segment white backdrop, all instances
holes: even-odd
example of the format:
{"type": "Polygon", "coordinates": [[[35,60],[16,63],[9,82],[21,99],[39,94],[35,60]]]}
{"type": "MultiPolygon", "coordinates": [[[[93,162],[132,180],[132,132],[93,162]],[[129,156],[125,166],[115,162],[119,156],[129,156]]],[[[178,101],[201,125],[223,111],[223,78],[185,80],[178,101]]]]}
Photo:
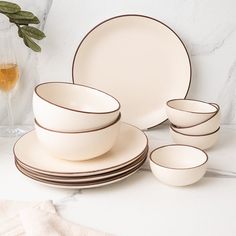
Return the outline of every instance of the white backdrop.
{"type": "MultiPolygon", "coordinates": [[[[16,89],[12,92],[12,109],[14,117],[15,124],[32,124],[33,120],[32,109],[32,96],[33,90],[35,86],[39,81],[39,72],[37,68],[38,64],[38,54],[33,52],[25,46],[22,40],[18,37],[17,32],[17,28],[15,25],[13,28],[13,36],[14,48],[17,60],[20,70],[21,77],[16,89]]],[[[21,6],[22,10],[26,10],[31,11],[40,19],[40,24],[35,26],[43,29],[45,24],[46,19],[52,2],[52,0],[39,0],[35,1],[29,0],[12,0],[21,6]]],[[[5,94],[0,92],[0,125],[8,124],[6,104],[6,98],[5,94]]],[[[0,21],[9,21],[6,17],[0,14],[0,21]]],[[[0,50],[5,50],[1,46],[0,44],[0,50]]]]}
{"type": "MultiPolygon", "coordinates": [[[[39,56],[38,73],[41,82],[46,81],[71,81],[71,69],[74,53],[82,37],[94,26],[105,19],[121,14],[134,13],[147,15],[162,21],[171,27],[182,38],[186,45],[191,56],[193,71],[192,83],[188,97],[213,102],[217,102],[222,106],[223,123],[227,123],[236,124],[236,18],[235,14],[236,4],[236,0],[188,0],[93,0],[54,0],[46,23],[45,30],[47,37],[41,44],[43,50],[39,56]]],[[[39,0],[33,2],[39,2],[39,0]]]]}

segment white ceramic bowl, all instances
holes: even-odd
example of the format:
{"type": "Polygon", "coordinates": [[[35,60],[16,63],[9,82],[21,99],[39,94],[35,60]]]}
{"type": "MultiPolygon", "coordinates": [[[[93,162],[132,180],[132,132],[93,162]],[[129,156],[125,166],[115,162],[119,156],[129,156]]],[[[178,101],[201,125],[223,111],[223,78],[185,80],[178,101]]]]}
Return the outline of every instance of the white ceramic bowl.
{"type": "Polygon", "coordinates": [[[58,158],[68,160],[79,161],[91,159],[101,155],[109,151],[114,145],[118,135],[120,126],[120,122],[121,114],[118,118],[114,123],[102,128],[95,130],[84,132],[63,132],[51,130],[47,129],[43,127],[35,120],[35,127],[37,136],[41,144],[54,156],[58,158]]]}
{"type": "Polygon", "coordinates": [[[85,131],[100,128],[112,123],[117,119],[120,107],[120,103],[113,97],[103,92],[96,89],[81,85],[77,85],[69,83],[59,82],[50,82],[41,84],[35,87],[33,98],[33,106],[34,114],[38,123],[44,127],[49,129],[68,132],[79,131],[85,131]]]}
{"type": "Polygon", "coordinates": [[[220,127],[218,129],[211,133],[202,135],[190,135],[181,133],[173,129],[175,128],[171,125],[170,128],[170,132],[173,139],[175,143],[180,144],[193,146],[202,149],[207,149],[213,146],[214,146],[218,139],[220,127]]]}
{"type": "Polygon", "coordinates": [[[174,100],[169,100],[166,104],[166,110],[169,121],[176,126],[181,127],[188,127],[196,125],[206,121],[212,117],[216,113],[218,109],[212,104],[201,101],[196,100],[184,99],[172,99],[174,100]]]}
{"type": "Polygon", "coordinates": [[[194,135],[202,135],[211,133],[218,129],[220,126],[220,109],[218,105],[216,104],[212,104],[215,106],[217,106],[217,110],[215,114],[207,120],[206,121],[194,126],[184,128],[180,127],[175,127],[177,126],[172,125],[173,130],[174,130],[183,134],[194,135]]]}
{"type": "Polygon", "coordinates": [[[160,181],[166,184],[174,186],[184,186],[192,184],[200,180],[204,175],[206,171],[208,158],[207,154],[203,151],[197,148],[189,146],[183,145],[169,145],[158,148],[151,152],[150,157],[150,166],[153,173],[160,181]]]}

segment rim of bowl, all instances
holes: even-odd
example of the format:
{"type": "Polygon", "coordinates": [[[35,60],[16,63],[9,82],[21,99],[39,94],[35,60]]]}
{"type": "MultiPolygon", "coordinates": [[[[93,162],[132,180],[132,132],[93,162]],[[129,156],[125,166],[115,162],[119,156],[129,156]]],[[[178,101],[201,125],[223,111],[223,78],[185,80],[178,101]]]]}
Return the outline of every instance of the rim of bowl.
{"type": "Polygon", "coordinates": [[[76,84],[67,82],[44,82],[46,83],[41,83],[36,86],[34,90],[38,97],[47,102],[58,107],[68,110],[76,112],[84,113],[89,114],[107,114],[115,112],[119,110],[120,110],[121,106],[120,102],[113,96],[101,90],[97,89],[93,87],[88,86],[80,84],[76,84]],[[40,86],[46,85],[47,84],[65,84],[74,86],[83,87],[100,92],[110,97],[115,100],[118,104],[118,108],[115,109],[110,111],[104,112],[95,112],[85,111],[69,108],[65,106],[59,105],[55,103],[48,100],[40,95],[37,90],[40,86]]]}
{"type": "Polygon", "coordinates": [[[172,99],[166,102],[166,105],[173,109],[180,111],[191,113],[196,114],[211,114],[215,113],[220,109],[218,108],[211,103],[205,102],[201,100],[193,99],[184,99],[186,98],[182,99],[183,98],[179,99],[172,99]],[[187,101],[191,101],[198,102],[202,103],[207,104],[217,109],[215,110],[217,111],[207,112],[197,112],[184,110],[182,109],[178,109],[170,105],[169,103],[173,101],[178,101],[176,100],[182,101],[186,100],[187,101]]]}
{"type": "Polygon", "coordinates": [[[170,128],[173,132],[186,136],[196,137],[205,136],[211,135],[218,132],[220,129],[220,127],[219,127],[214,131],[210,133],[206,134],[199,135],[195,135],[185,134],[178,131],[174,130],[173,125],[170,125],[170,128]]]}
{"type": "MultiPolygon", "coordinates": [[[[120,18],[123,17],[127,17],[131,16],[147,18],[157,22],[163,25],[169,29],[180,41],[184,48],[187,55],[189,64],[190,72],[188,87],[186,92],[184,96],[182,97],[186,98],[189,92],[191,84],[192,84],[192,79],[193,71],[192,64],[189,53],[185,44],[178,34],[169,26],[160,20],[157,19],[153,17],[148,16],[143,14],[138,14],[128,13],[126,14],[116,15],[116,16],[106,19],[101,22],[97,24],[91,29],[87,32],[87,33],[83,38],[77,47],[77,48],[74,54],[73,59],[71,71],[72,73],[72,83],[76,84],[75,83],[74,73],[75,61],[77,54],[80,49],[80,48],[84,41],[96,28],[105,23],[114,19],[120,18]]],[[[147,130],[155,128],[162,124],[168,120],[168,116],[166,119],[158,124],[152,126],[147,128],[147,130]]]]}
{"type": "Polygon", "coordinates": [[[210,102],[212,103],[208,103],[216,107],[216,109],[220,110],[220,105],[216,104],[218,103],[214,103],[210,102]]]}
{"type": "Polygon", "coordinates": [[[214,116],[212,116],[206,120],[199,123],[195,125],[190,126],[182,127],[177,126],[171,123],[171,124],[174,128],[183,129],[188,128],[192,128],[205,123],[206,122],[207,122],[213,118],[218,114],[220,110],[220,106],[218,104],[214,103],[209,103],[211,104],[217,108],[217,111],[212,115],[214,116]]]}
{"type": "Polygon", "coordinates": [[[168,145],[161,146],[157,148],[156,148],[150,153],[149,157],[150,161],[156,165],[157,165],[164,168],[176,170],[182,170],[193,169],[201,166],[205,164],[206,162],[207,164],[208,159],[208,155],[205,151],[201,149],[190,145],[178,144],[170,144],[168,145]],[[152,159],[152,157],[153,153],[160,149],[165,148],[170,146],[174,146],[189,147],[196,149],[200,151],[204,154],[205,154],[206,160],[201,164],[196,166],[183,168],[184,167],[177,168],[165,166],[159,164],[152,159]]]}
{"type": "Polygon", "coordinates": [[[71,134],[87,133],[89,133],[99,131],[107,128],[114,125],[121,120],[121,111],[115,121],[103,127],[98,128],[89,130],[81,131],[69,131],[71,132],[63,131],[54,130],[47,128],[43,127],[41,124],[40,125],[36,119],[34,119],[35,124],[39,127],[45,130],[56,133],[71,134]]]}

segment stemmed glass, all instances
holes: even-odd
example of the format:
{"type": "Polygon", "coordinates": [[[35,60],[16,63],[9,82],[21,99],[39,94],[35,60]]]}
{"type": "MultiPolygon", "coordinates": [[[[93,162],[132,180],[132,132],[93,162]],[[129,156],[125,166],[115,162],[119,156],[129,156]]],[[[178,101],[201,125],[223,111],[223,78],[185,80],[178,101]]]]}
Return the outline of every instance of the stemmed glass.
{"type": "Polygon", "coordinates": [[[17,37],[13,33],[13,25],[7,22],[3,21],[0,24],[0,92],[5,96],[5,102],[0,103],[4,106],[5,103],[7,113],[8,121],[9,125],[1,126],[0,129],[0,136],[5,137],[9,137],[21,135],[22,131],[14,126],[14,120],[12,111],[11,100],[12,95],[15,89],[20,78],[19,66],[18,66],[15,53],[13,41],[13,37],[17,37]]]}

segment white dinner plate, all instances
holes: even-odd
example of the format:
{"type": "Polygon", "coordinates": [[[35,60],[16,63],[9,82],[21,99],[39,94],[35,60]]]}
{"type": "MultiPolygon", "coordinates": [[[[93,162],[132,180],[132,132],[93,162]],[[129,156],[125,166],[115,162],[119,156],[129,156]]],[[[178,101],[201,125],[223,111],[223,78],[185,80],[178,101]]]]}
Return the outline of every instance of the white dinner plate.
{"type": "Polygon", "coordinates": [[[148,141],[146,135],[142,131],[135,127],[126,123],[122,123],[119,135],[116,143],[110,151],[103,155],[99,157],[90,160],[84,161],[68,161],[56,158],[50,155],[40,144],[36,136],[35,131],[31,131],[20,138],[16,143],[14,147],[14,154],[17,161],[24,164],[24,165],[37,171],[45,174],[50,173],[55,174],[59,176],[91,176],[92,174],[96,175],[121,168],[133,162],[139,158],[144,152],[148,146],[148,141]]]}
{"type": "Polygon", "coordinates": [[[141,129],[145,129],[153,127],[168,119],[165,110],[165,105],[168,100],[176,98],[184,98],[188,92],[191,80],[191,66],[190,59],[185,46],[177,34],[169,27],[163,23],[150,17],[139,15],[121,15],[104,21],[96,26],[83,38],[76,51],[73,62],[72,71],[73,83],[91,86],[107,92],[117,98],[121,104],[122,119],[126,122],[133,124],[141,129]]]}
{"type": "Polygon", "coordinates": [[[35,182],[38,183],[51,187],[59,188],[74,189],[80,189],[91,188],[100,187],[105,185],[112,184],[116,182],[120,181],[130,176],[135,173],[138,169],[140,169],[144,162],[145,162],[146,158],[139,164],[139,165],[126,172],[116,176],[100,180],[95,181],[91,181],[82,183],[67,183],[52,181],[45,180],[31,175],[26,172],[20,167],[16,165],[16,166],[21,173],[35,182]]]}
{"type": "Polygon", "coordinates": [[[75,182],[80,183],[94,181],[105,179],[119,175],[131,170],[140,165],[145,160],[147,156],[148,150],[146,150],[144,154],[143,154],[134,162],[129,165],[126,166],[117,170],[112,171],[102,174],[98,175],[86,176],[62,176],[46,175],[35,171],[24,166],[19,162],[16,159],[15,163],[17,167],[18,167],[26,173],[31,176],[42,179],[43,180],[53,181],[67,183],[71,183],[75,182]]]}

